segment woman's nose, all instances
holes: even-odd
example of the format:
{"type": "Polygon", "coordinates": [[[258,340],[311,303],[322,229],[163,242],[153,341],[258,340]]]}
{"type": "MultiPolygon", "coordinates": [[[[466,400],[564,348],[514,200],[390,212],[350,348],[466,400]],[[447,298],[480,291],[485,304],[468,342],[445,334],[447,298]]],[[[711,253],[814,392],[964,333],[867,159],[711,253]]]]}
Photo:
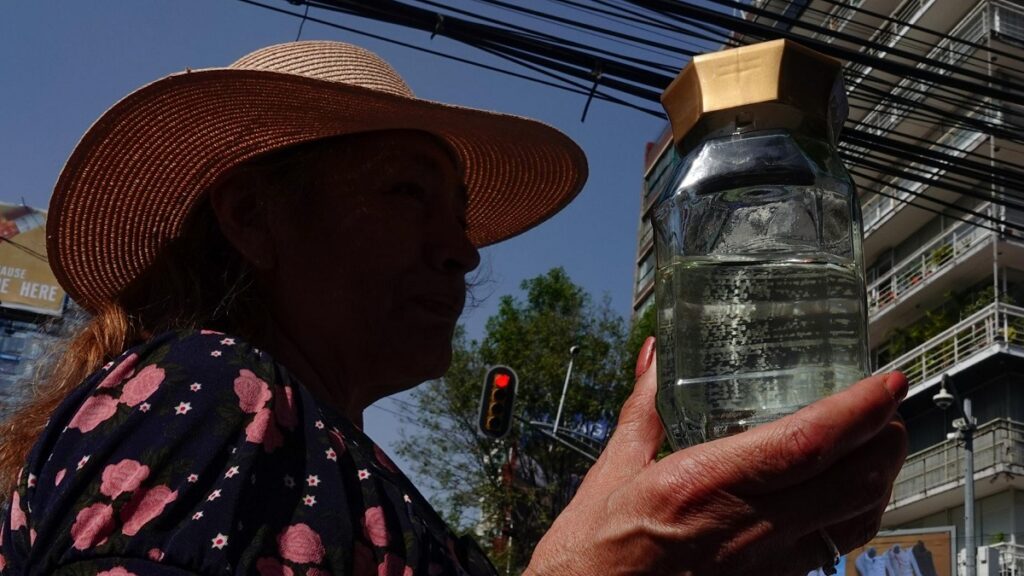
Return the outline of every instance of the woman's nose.
{"type": "Polygon", "coordinates": [[[432,246],[431,263],[436,269],[446,272],[466,274],[477,268],[480,262],[480,255],[478,250],[471,242],[465,229],[459,220],[453,217],[443,219],[443,224],[435,228],[432,246]]]}

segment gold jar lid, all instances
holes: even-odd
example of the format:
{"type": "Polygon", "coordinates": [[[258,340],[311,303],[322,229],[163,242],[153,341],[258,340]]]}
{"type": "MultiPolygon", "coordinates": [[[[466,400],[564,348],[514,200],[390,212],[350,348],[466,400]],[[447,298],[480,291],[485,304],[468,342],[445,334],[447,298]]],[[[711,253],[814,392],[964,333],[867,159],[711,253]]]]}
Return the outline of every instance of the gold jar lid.
{"type": "Polygon", "coordinates": [[[848,111],[840,61],[810,49],[790,40],[781,39],[695,56],[662,94],[661,101],[669,117],[676,146],[686,150],[706,135],[728,126],[734,127],[736,132],[781,128],[800,129],[835,142],[848,111]]]}

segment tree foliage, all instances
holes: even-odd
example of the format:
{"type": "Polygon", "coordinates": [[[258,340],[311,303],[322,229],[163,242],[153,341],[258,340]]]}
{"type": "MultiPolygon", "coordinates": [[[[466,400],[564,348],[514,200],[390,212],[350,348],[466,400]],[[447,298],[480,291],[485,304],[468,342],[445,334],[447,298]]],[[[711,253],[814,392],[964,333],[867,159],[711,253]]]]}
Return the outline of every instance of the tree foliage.
{"type": "Polygon", "coordinates": [[[484,373],[490,365],[503,364],[514,367],[519,377],[515,412],[526,421],[553,423],[570,359],[570,346],[579,345],[561,421],[570,431],[597,424],[613,427],[619,408],[632,387],[634,358],[645,335],[628,337],[623,319],[612,311],[607,299],[597,303],[559,267],[546,274],[522,282],[523,297],[503,296],[496,314],[487,321],[485,337],[479,342],[468,340],[460,328],[453,343],[453,363],[444,379],[423,385],[414,392],[416,434],[406,434],[399,453],[414,465],[416,477],[426,480],[436,495],[435,504],[454,528],[472,532],[500,567],[519,572],[527,565],[534,546],[570,498],[592,462],[530,426],[517,423],[507,437],[497,441],[483,438],[476,429],[484,373]]]}

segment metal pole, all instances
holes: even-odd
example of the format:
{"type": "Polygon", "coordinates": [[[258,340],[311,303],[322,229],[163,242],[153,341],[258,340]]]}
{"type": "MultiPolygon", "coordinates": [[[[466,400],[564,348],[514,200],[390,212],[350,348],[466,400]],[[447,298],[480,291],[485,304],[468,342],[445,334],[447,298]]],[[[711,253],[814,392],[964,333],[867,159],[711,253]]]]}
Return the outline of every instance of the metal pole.
{"type": "Polygon", "coordinates": [[[964,498],[965,512],[964,516],[965,524],[966,572],[966,576],[976,576],[976,546],[974,530],[974,457],[973,446],[974,424],[970,399],[966,398],[963,401],[963,409],[965,417],[965,423],[962,430],[964,441],[965,457],[964,470],[965,475],[964,498]]]}
{"type": "Polygon", "coordinates": [[[573,363],[575,356],[579,350],[579,346],[572,346],[570,349],[570,359],[557,412],[553,427],[553,434],[557,437],[558,430],[569,383],[570,381],[573,367],[573,363]]]}

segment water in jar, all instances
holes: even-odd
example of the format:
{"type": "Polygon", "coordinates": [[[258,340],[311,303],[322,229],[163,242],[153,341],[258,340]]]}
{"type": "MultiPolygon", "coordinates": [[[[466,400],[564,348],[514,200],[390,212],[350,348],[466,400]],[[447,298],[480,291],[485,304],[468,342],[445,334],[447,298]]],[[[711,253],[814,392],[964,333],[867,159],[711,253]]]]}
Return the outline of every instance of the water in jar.
{"type": "Polygon", "coordinates": [[[702,234],[708,248],[704,255],[674,256],[657,270],[656,299],[658,310],[659,385],[658,408],[675,450],[742,431],[793,412],[862,378],[867,372],[865,285],[851,236],[856,232],[848,194],[812,186],[709,193],[687,205],[690,231],[702,234]]]}

